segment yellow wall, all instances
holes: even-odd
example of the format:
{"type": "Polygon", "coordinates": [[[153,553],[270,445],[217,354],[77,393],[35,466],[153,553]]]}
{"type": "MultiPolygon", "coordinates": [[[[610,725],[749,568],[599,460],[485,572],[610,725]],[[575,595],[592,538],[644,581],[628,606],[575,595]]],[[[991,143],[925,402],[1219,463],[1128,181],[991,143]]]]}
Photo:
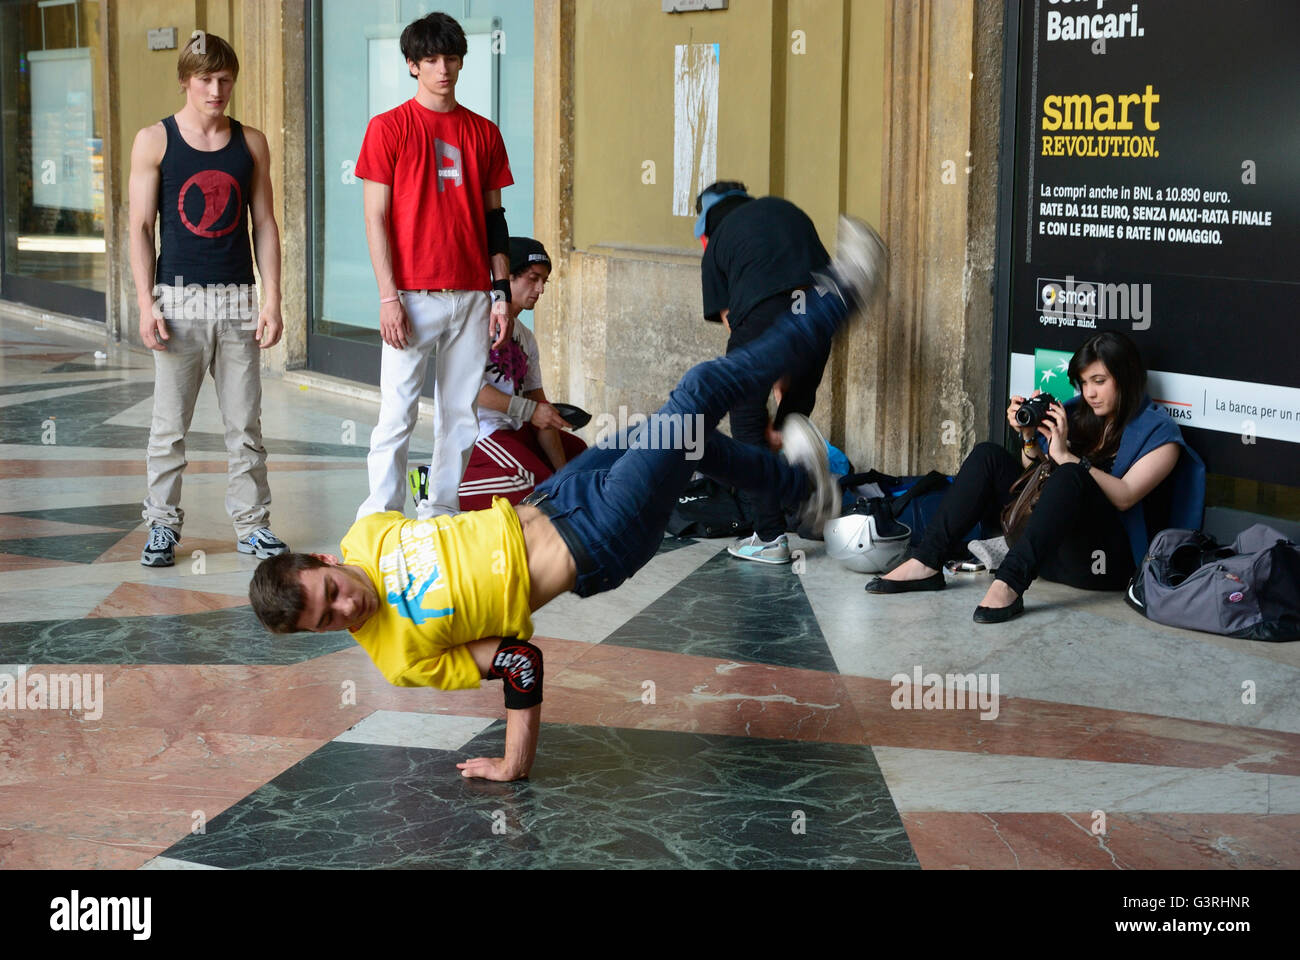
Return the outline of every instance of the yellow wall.
{"type": "Polygon", "coordinates": [[[574,248],[609,246],[694,249],[693,218],[672,214],[674,129],[674,46],[692,43],[719,43],[717,178],[743,180],[756,196],[776,192],[808,210],[827,244],[833,242],[836,218],[842,209],[875,220],[880,210],[884,0],[732,0],[728,10],[673,15],[662,13],[660,0],[578,0],[575,7],[574,108],[574,248]],[[655,184],[642,183],[643,162],[655,162],[655,184]]]}
{"type": "Polygon", "coordinates": [[[718,178],[743,180],[760,193],[765,193],[769,174],[767,118],[771,100],[771,5],[770,0],[737,0],[728,11],[673,15],[662,13],[660,0],[581,0],[576,4],[574,125],[575,153],[574,233],[577,250],[599,244],[683,248],[697,246],[692,233],[693,217],[673,217],[674,83],[674,49],[677,44],[719,43],[718,178]],[[655,162],[655,184],[642,184],[643,162],[655,162]]]}
{"type": "Polygon", "coordinates": [[[850,51],[847,80],[848,97],[844,147],[847,176],[844,182],[844,210],[876,224],[880,223],[883,176],[883,136],[885,89],[885,26],[887,0],[852,0],[849,19],[850,51]]]}

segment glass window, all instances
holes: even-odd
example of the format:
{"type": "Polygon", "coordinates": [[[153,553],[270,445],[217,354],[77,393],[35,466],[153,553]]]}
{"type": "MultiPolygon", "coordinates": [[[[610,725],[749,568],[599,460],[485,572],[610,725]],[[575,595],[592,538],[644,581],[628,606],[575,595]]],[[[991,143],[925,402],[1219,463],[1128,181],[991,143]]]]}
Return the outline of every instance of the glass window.
{"type": "Polygon", "coordinates": [[[24,0],[0,4],[0,100],[3,104],[0,162],[3,173],[3,274],[0,293],[9,298],[103,321],[105,273],[103,134],[104,111],[96,81],[103,75],[100,4],[94,0],[24,0]]]}
{"type": "Polygon", "coordinates": [[[315,0],[311,5],[309,91],[313,187],[311,194],[312,319],[308,343],[308,366],[322,372],[377,384],[380,346],[377,287],[366,242],[362,205],[362,181],[352,175],[369,119],[413,97],[417,89],[400,51],[399,37],[406,24],[437,9],[456,17],[465,31],[470,46],[456,90],[456,101],[494,121],[502,131],[515,183],[502,192],[511,234],[532,234],[533,13],[531,0],[463,0],[462,4],[411,0],[359,4],[349,0],[315,0]]]}

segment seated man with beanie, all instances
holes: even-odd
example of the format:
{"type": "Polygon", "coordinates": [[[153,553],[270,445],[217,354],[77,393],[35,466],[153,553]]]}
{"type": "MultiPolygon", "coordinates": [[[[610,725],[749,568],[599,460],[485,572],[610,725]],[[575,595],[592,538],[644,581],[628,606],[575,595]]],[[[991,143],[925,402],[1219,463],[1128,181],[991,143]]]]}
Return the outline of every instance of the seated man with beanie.
{"type": "Polygon", "coordinates": [[[542,295],[551,270],[551,261],[542,243],[532,238],[510,237],[510,280],[512,295],[507,305],[514,335],[501,346],[490,351],[483,383],[477,398],[478,436],[459,488],[461,510],[488,509],[495,495],[517,504],[539,484],[584,451],[588,445],[567,431],[571,428],[548,399],[543,388],[538,348],[534,333],[516,319],[523,310],[532,310],[542,295]]]}

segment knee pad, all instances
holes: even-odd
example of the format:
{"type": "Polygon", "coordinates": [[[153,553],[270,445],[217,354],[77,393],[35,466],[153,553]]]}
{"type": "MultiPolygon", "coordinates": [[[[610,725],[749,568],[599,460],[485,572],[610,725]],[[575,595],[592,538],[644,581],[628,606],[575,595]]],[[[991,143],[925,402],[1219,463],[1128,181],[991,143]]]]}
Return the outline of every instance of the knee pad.
{"type": "Polygon", "coordinates": [[[501,679],[503,683],[504,700],[507,709],[525,709],[542,703],[543,660],[541,650],[530,642],[506,637],[500,644],[493,658],[492,666],[487,675],[487,679],[501,679]]]}

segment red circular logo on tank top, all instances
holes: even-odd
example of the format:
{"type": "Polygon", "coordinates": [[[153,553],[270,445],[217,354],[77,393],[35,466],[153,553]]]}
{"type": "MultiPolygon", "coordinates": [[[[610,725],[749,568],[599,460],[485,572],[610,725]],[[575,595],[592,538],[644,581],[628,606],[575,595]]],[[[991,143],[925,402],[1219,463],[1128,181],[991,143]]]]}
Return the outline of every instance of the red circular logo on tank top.
{"type": "Polygon", "coordinates": [[[189,231],[204,238],[218,238],[234,231],[239,222],[242,203],[242,194],[238,182],[227,172],[216,170],[207,170],[197,173],[187,180],[180,189],[178,199],[178,208],[181,221],[189,231]],[[185,208],[186,197],[192,187],[199,187],[205,200],[204,213],[196,226],[187,216],[185,208]],[[236,202],[230,224],[214,229],[214,225],[221,220],[228,206],[232,193],[236,202]]]}

